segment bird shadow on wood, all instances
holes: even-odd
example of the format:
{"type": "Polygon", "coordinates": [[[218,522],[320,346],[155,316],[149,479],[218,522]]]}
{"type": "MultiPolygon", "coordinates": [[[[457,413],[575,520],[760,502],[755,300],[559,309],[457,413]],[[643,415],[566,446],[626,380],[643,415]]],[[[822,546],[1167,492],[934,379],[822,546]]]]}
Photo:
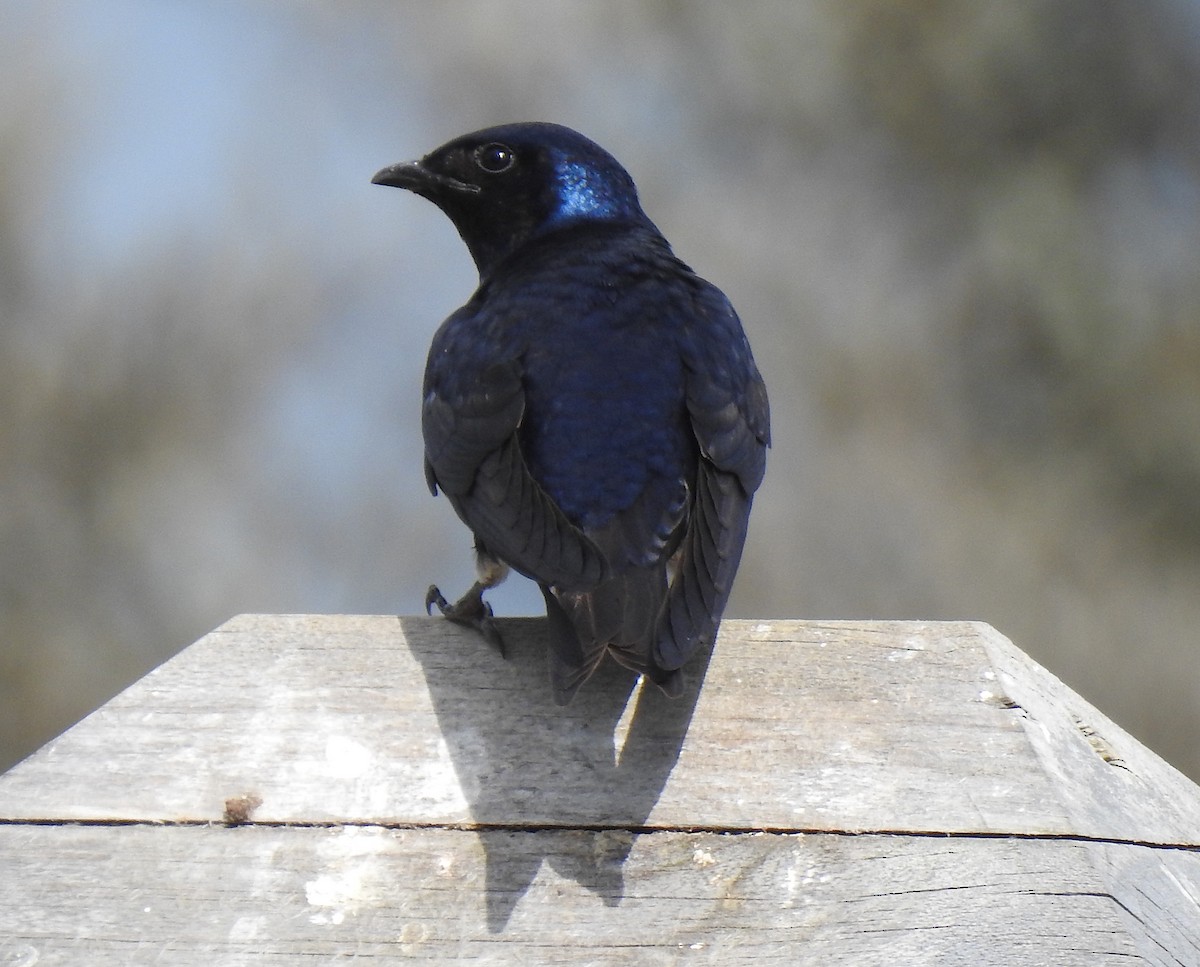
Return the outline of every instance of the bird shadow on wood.
{"type": "Polygon", "coordinates": [[[625,896],[624,863],[663,791],[686,736],[712,651],[695,656],[685,669],[687,683],[683,697],[671,700],[614,661],[608,659],[565,709],[553,703],[547,667],[547,633],[543,619],[501,619],[500,626],[508,657],[502,658],[475,633],[444,622],[435,635],[408,635],[411,650],[422,666],[442,734],[477,830],[485,857],[487,920],[490,931],[500,933],[544,864],[598,896],[608,906],[617,906],[625,896]]]}

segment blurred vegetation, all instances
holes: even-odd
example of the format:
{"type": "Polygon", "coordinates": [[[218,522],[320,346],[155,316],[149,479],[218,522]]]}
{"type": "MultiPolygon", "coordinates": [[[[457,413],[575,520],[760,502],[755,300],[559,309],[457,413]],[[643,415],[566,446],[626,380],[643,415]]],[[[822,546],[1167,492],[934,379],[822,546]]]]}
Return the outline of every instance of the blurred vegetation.
{"type": "MultiPolygon", "coordinates": [[[[635,174],[646,206],[685,259],[728,291],[743,316],[772,393],[776,443],[731,612],[737,615],[987,620],[1192,777],[1200,772],[1200,345],[1200,6],[1187,0],[915,3],[621,2],[599,5],[460,0],[436,4],[362,2],[331,7],[252,3],[213,30],[240,34],[245,16],[269,43],[256,55],[247,122],[219,146],[228,212],[168,211],[140,243],[81,254],[61,175],[87,179],[82,117],[110,103],[51,27],[0,39],[0,473],[0,766],[17,760],[152,666],[239,610],[417,611],[429,577],[454,587],[470,573],[466,536],[443,501],[432,503],[421,480],[416,410],[423,353],[436,323],[468,294],[473,278],[464,250],[431,206],[365,184],[373,170],[469,129],[512,119],[561,120],[608,146],[635,174]]],[[[190,42],[141,30],[121,55],[137,59],[140,42],[190,42]]],[[[149,4],[113,4],[152,19],[149,4]]],[[[74,5],[53,4],[67,25],[74,5]]]]}

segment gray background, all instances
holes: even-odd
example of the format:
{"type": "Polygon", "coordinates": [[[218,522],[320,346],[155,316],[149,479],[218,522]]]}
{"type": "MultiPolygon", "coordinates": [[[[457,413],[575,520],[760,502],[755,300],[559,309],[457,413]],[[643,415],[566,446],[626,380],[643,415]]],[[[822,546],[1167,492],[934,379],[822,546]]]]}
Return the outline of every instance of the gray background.
{"type": "MultiPolygon", "coordinates": [[[[610,149],[636,177],[645,207],[686,260],[727,291],[742,315],[772,394],[775,442],[730,615],[985,619],[1182,769],[1200,777],[1200,272],[1200,6],[1191,0],[895,3],[864,0],[825,2],[291,2],[0,0],[0,767],[18,760],[150,668],[237,612],[418,612],[431,579],[457,594],[472,577],[468,537],[445,501],[430,498],[422,481],[417,411],[423,357],[435,325],[473,290],[474,268],[448,221],[421,199],[368,184],[373,171],[485,124],[540,118],[572,125],[610,149]]],[[[494,597],[500,614],[537,612],[537,591],[516,578],[494,597]]]]}

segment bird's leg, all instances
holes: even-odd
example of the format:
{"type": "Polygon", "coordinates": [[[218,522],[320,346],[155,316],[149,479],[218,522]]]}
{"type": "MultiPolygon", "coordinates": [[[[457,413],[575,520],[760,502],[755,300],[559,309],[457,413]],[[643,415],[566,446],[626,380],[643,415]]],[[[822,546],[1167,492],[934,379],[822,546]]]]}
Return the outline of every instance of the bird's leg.
{"type": "Polygon", "coordinates": [[[504,657],[506,653],[503,640],[498,630],[490,604],[483,600],[483,593],[503,581],[509,570],[508,566],[491,556],[478,541],[476,545],[478,579],[467,592],[451,605],[436,585],[430,585],[425,600],[427,613],[431,613],[435,604],[443,616],[455,623],[475,629],[504,657]]]}
{"type": "Polygon", "coordinates": [[[477,631],[504,656],[505,652],[503,641],[496,627],[491,606],[482,597],[483,592],[489,586],[477,580],[470,589],[453,604],[449,603],[437,586],[430,586],[426,596],[427,613],[432,613],[432,609],[435,604],[443,616],[454,623],[473,628],[477,631]]]}

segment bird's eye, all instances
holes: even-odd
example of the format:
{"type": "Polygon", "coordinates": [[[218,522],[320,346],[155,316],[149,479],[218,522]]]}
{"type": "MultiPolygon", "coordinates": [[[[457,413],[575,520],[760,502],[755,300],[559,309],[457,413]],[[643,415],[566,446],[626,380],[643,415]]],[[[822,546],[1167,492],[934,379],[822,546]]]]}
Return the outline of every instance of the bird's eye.
{"type": "Polygon", "coordinates": [[[475,160],[479,167],[485,171],[494,174],[501,173],[508,170],[515,164],[516,156],[512,149],[502,143],[492,142],[477,148],[475,152],[475,160]]]}

